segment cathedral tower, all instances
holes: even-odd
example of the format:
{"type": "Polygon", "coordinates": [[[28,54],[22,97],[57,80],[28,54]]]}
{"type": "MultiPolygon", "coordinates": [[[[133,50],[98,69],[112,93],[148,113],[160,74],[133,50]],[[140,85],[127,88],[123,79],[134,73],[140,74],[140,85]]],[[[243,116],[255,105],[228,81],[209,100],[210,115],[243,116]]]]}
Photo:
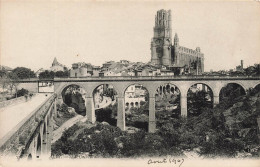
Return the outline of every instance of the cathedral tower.
{"type": "Polygon", "coordinates": [[[174,52],[173,57],[173,61],[175,65],[179,64],[178,50],[179,48],[179,39],[177,33],[175,33],[174,40],[173,50],[174,52]]]}
{"type": "Polygon", "coordinates": [[[171,44],[172,46],[171,37],[172,32],[171,23],[171,10],[169,10],[167,11],[162,9],[162,10],[157,11],[157,13],[155,16],[154,36],[153,37],[151,43],[151,62],[156,64],[159,65],[167,65],[165,66],[171,65],[171,44]]]}

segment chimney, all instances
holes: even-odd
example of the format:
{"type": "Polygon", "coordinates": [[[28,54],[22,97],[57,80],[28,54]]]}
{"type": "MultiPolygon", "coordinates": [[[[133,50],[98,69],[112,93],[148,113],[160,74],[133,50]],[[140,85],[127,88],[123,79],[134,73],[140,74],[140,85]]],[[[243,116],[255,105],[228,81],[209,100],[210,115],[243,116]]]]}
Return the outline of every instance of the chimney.
{"type": "Polygon", "coordinates": [[[243,69],[243,60],[241,60],[241,69],[243,69]]]}

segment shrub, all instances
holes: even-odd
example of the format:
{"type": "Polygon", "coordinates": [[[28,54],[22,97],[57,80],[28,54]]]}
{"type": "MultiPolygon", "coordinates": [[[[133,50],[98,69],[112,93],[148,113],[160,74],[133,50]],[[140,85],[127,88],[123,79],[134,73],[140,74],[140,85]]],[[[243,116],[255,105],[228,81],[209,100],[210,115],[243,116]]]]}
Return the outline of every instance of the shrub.
{"type": "Polygon", "coordinates": [[[24,96],[29,94],[29,91],[27,89],[21,88],[23,89],[18,90],[16,94],[16,97],[19,97],[24,96]]]}

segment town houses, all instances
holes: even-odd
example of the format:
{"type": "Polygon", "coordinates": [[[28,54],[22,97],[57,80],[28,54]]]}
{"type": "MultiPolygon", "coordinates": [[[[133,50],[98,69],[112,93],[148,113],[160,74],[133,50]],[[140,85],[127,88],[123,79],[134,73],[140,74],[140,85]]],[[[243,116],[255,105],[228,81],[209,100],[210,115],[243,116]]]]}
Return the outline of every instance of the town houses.
{"type": "Polygon", "coordinates": [[[173,76],[174,74],[173,72],[166,67],[162,66],[155,65],[150,63],[132,62],[125,60],[121,60],[118,62],[112,61],[108,61],[103,64],[102,67],[98,66],[91,65],[90,63],[86,63],[82,62],[72,64],[72,68],[70,70],[70,77],[91,77],[89,76],[96,77],[117,76],[173,76]]]}

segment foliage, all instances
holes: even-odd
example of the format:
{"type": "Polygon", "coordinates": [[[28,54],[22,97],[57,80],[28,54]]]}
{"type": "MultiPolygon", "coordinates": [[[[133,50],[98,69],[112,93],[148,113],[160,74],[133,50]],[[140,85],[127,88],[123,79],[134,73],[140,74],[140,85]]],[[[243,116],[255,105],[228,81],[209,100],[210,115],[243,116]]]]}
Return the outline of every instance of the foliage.
{"type": "Polygon", "coordinates": [[[99,122],[96,126],[89,128],[82,128],[86,126],[81,126],[77,124],[66,130],[62,136],[52,147],[52,156],[57,157],[61,156],[63,154],[67,154],[73,157],[77,157],[84,152],[88,152],[89,156],[100,157],[135,157],[145,155],[156,155],[160,156],[162,155],[166,155],[170,153],[173,155],[181,155],[181,151],[176,147],[172,147],[169,149],[166,148],[167,145],[159,135],[155,134],[149,134],[143,131],[139,131],[135,133],[128,133],[121,131],[118,127],[114,127],[109,125],[104,125],[99,122]]]}
{"type": "Polygon", "coordinates": [[[2,69],[0,71],[0,78],[2,78],[6,77],[8,72],[6,70],[2,69]]]}
{"type": "Polygon", "coordinates": [[[244,90],[240,85],[236,84],[228,84],[227,86],[221,89],[220,94],[220,102],[224,108],[225,109],[229,108],[230,107],[234,104],[240,100],[241,100],[240,98],[244,95],[245,95],[246,92],[244,90]]]}
{"type": "Polygon", "coordinates": [[[246,75],[255,76],[260,76],[260,64],[255,64],[254,66],[250,66],[245,69],[245,73],[246,75]]]}
{"type": "Polygon", "coordinates": [[[18,90],[16,94],[16,97],[19,97],[24,96],[29,94],[29,91],[27,89],[21,88],[23,89],[18,90]]]}
{"type": "Polygon", "coordinates": [[[68,91],[67,93],[66,91],[65,98],[65,104],[66,104],[70,107],[74,108],[77,113],[84,116],[86,113],[85,101],[84,100],[82,96],[79,92],[73,93],[72,91],[68,91]]]}
{"type": "Polygon", "coordinates": [[[207,96],[213,97],[212,92],[208,92],[201,90],[194,92],[193,93],[190,89],[188,92],[187,100],[188,112],[188,116],[196,116],[200,115],[203,108],[212,108],[213,104],[213,100],[211,98],[211,101],[208,101],[207,96]]]}
{"type": "MultiPolygon", "coordinates": [[[[221,156],[228,157],[235,157],[238,153],[259,143],[256,130],[257,126],[256,118],[260,115],[260,100],[256,98],[260,96],[259,90],[251,90],[256,91],[253,96],[248,95],[238,99],[232,107],[225,109],[226,106],[230,106],[230,104],[222,103],[213,108],[201,108],[199,115],[187,118],[183,117],[175,118],[171,116],[163,116],[162,111],[159,115],[157,123],[157,131],[153,135],[142,130],[131,132],[122,131],[117,127],[115,127],[101,123],[97,123],[97,125],[89,127],[88,123],[79,123],[66,130],[62,136],[52,147],[52,156],[59,156],[66,154],[75,157],[87,152],[88,156],[101,157],[133,157],[148,156],[183,155],[182,150],[188,150],[197,149],[199,154],[205,157],[217,157],[221,156]]],[[[170,115],[173,113],[164,113],[170,115]]]]}
{"type": "Polygon", "coordinates": [[[13,79],[12,75],[13,76],[17,75],[16,76],[20,79],[23,79],[32,78],[36,77],[35,73],[30,69],[28,68],[22,67],[18,67],[14,69],[13,69],[11,73],[10,74],[10,78],[13,79]]]}
{"type": "Polygon", "coordinates": [[[112,125],[116,126],[116,120],[117,119],[113,118],[112,113],[112,109],[108,108],[100,108],[102,109],[95,110],[96,120],[96,121],[101,122],[106,121],[104,122],[108,122],[111,126],[112,125]]]}
{"type": "Polygon", "coordinates": [[[67,111],[68,113],[68,106],[66,104],[62,103],[62,105],[58,107],[58,111],[66,113],[67,111]]]}
{"type": "Polygon", "coordinates": [[[39,74],[39,78],[42,79],[53,79],[54,77],[65,78],[69,77],[69,72],[68,70],[64,71],[59,71],[55,72],[46,70],[44,71],[39,74]]]}
{"type": "Polygon", "coordinates": [[[40,73],[39,76],[40,79],[53,79],[55,75],[56,74],[52,71],[45,70],[45,71],[40,73]]]}
{"type": "Polygon", "coordinates": [[[69,71],[67,70],[65,71],[59,71],[55,72],[55,77],[64,78],[69,77],[69,71]]]}

